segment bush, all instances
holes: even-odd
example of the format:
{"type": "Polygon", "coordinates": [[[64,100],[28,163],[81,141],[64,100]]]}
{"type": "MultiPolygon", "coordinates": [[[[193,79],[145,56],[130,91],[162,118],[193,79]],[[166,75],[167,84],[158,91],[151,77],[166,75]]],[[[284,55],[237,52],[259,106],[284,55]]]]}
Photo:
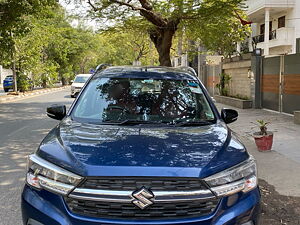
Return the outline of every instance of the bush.
{"type": "Polygon", "coordinates": [[[27,76],[23,74],[19,74],[19,76],[17,78],[17,83],[18,91],[23,92],[28,91],[33,89],[33,84],[32,80],[27,77],[27,76]]]}
{"type": "Polygon", "coordinates": [[[229,92],[228,87],[229,81],[231,80],[231,76],[225,73],[222,73],[218,76],[220,77],[220,81],[216,86],[219,90],[219,94],[222,96],[228,96],[229,92]]]}

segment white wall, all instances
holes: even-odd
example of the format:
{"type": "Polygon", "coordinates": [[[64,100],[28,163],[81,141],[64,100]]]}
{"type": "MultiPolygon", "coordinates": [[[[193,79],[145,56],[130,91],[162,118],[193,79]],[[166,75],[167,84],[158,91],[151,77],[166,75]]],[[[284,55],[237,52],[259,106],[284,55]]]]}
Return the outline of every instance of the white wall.
{"type": "Polygon", "coordinates": [[[289,19],[290,20],[288,20],[291,27],[295,27],[295,34],[294,38],[293,53],[297,52],[296,51],[296,39],[299,38],[300,38],[300,0],[296,0],[295,8],[294,8],[290,14],[289,19]]]}
{"type": "Polygon", "coordinates": [[[12,70],[10,69],[4,69],[0,64],[0,84],[4,83],[3,82],[3,81],[7,75],[12,75],[12,70]]]}

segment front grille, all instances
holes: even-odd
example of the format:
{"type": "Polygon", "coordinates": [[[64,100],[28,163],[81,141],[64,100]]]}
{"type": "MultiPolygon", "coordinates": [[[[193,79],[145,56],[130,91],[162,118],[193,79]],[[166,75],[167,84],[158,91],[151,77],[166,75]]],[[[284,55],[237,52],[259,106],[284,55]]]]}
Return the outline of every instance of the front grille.
{"type": "Polygon", "coordinates": [[[107,219],[139,219],[143,220],[168,219],[174,218],[178,219],[205,216],[213,212],[216,208],[218,204],[218,200],[208,189],[201,179],[191,178],[177,178],[147,177],[114,177],[110,178],[104,177],[89,177],[66,198],[64,198],[71,212],[81,215],[107,219]],[[141,209],[133,203],[132,193],[141,189],[142,187],[152,192],[155,197],[151,200],[153,204],[144,209],[141,209]],[[173,193],[177,192],[180,196],[161,197],[160,193],[173,193]],[[121,193],[119,192],[127,193],[122,198],[119,196],[114,196],[114,193],[121,193]],[[203,194],[196,196],[191,193],[203,191],[203,194]],[[109,196],[101,194],[96,195],[95,191],[98,193],[109,192],[109,196]]]}
{"type": "Polygon", "coordinates": [[[86,200],[80,200],[76,199],[66,198],[65,200],[69,208],[72,212],[80,215],[100,218],[109,219],[127,219],[132,220],[136,219],[147,220],[170,219],[177,219],[197,217],[208,215],[214,211],[218,203],[217,199],[204,201],[202,200],[171,203],[155,203],[147,208],[142,210],[133,204],[127,203],[121,203],[101,202],[86,200]]]}
{"type": "Polygon", "coordinates": [[[153,191],[189,191],[203,189],[207,189],[206,187],[200,179],[188,178],[157,178],[153,177],[145,178],[143,177],[139,178],[133,177],[135,178],[121,178],[116,177],[112,178],[89,178],[79,187],[82,188],[91,189],[112,190],[116,190],[120,191],[125,190],[129,190],[133,191],[143,187],[150,189],[153,191]]]}

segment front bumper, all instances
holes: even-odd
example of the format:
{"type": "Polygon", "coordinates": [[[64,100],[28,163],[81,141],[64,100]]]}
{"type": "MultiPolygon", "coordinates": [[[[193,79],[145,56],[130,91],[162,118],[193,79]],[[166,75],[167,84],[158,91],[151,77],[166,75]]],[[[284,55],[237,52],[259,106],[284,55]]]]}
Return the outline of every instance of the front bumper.
{"type": "Polygon", "coordinates": [[[227,197],[222,198],[216,210],[209,215],[197,218],[183,219],[170,219],[150,221],[114,220],[103,219],[81,216],[71,213],[65,203],[63,197],[44,190],[38,191],[33,189],[27,185],[25,185],[22,195],[22,208],[23,224],[26,225],[105,225],[112,224],[110,225],[139,224],[163,224],[170,225],[174,224],[181,225],[235,225],[252,224],[247,222],[251,221],[253,225],[257,225],[258,223],[260,212],[260,193],[258,188],[257,188],[250,192],[245,194],[240,193],[227,197]],[[30,224],[27,222],[31,220],[30,224]]]}
{"type": "Polygon", "coordinates": [[[71,95],[74,96],[78,95],[80,93],[81,89],[82,88],[71,88],[71,95]]]}

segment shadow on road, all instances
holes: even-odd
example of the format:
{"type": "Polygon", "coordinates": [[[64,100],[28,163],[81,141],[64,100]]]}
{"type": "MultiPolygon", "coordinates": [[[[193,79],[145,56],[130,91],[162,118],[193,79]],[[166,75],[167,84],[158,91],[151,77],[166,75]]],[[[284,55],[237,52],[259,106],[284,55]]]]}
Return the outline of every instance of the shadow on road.
{"type": "Polygon", "coordinates": [[[65,104],[68,108],[71,102],[71,101],[63,97],[65,93],[55,93],[41,96],[29,99],[25,99],[19,102],[0,104],[0,180],[0,201],[6,203],[0,205],[0,225],[21,225],[20,202],[22,188],[25,181],[25,178],[27,159],[28,154],[34,152],[38,147],[41,141],[46,135],[58,122],[47,117],[45,111],[47,106],[54,104],[65,104]]]}

